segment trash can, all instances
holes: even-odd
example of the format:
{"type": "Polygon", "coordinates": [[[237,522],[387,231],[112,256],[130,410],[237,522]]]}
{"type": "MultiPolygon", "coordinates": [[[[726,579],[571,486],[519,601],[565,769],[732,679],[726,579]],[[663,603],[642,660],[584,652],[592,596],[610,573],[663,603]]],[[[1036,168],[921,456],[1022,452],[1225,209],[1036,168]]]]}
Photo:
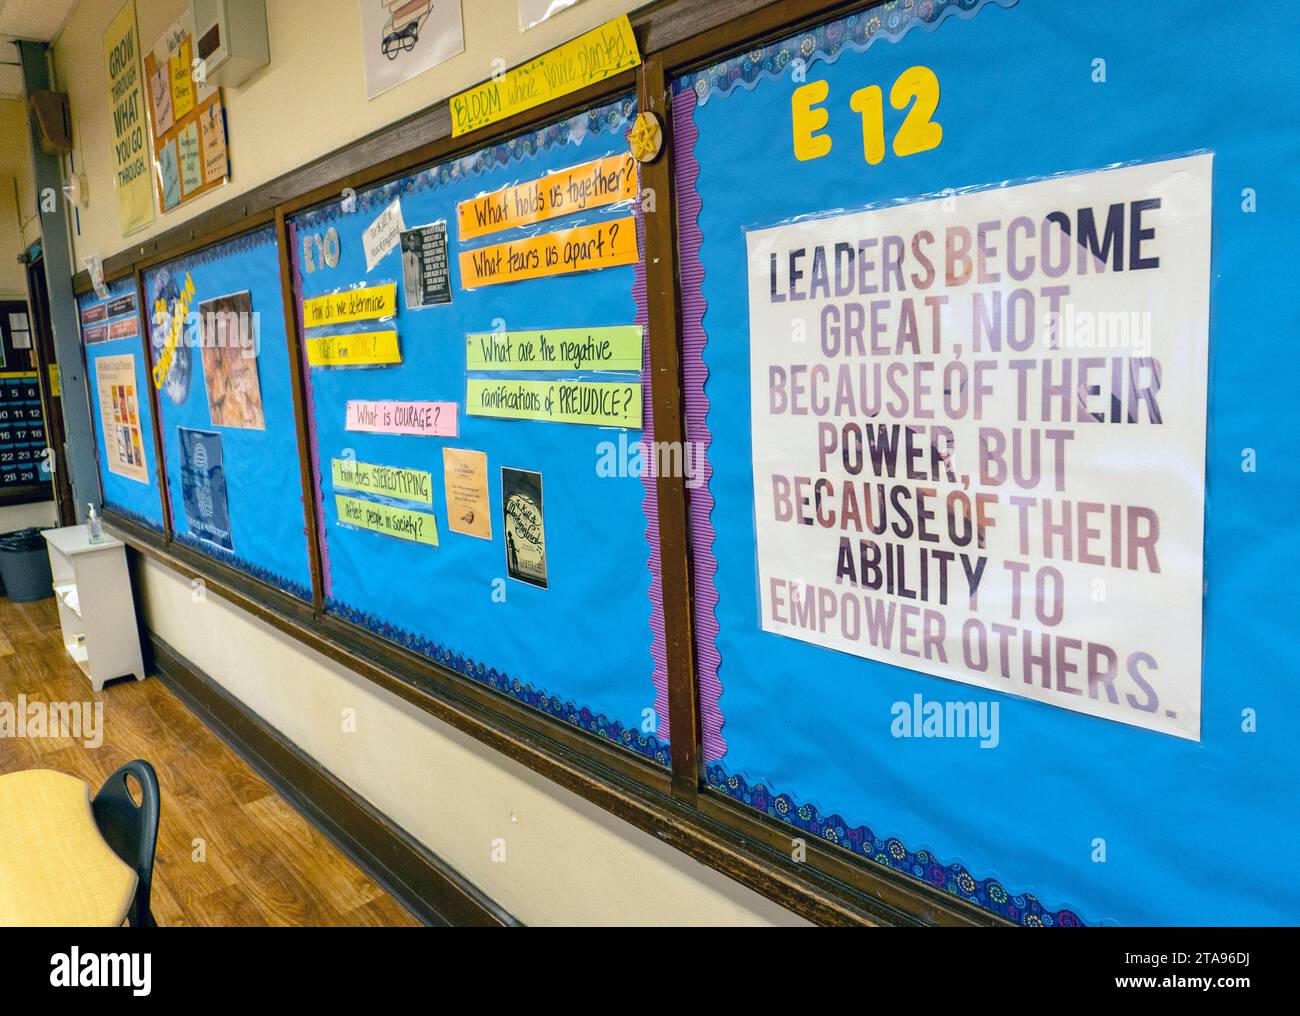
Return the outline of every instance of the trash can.
{"type": "Polygon", "coordinates": [[[30,528],[0,535],[0,577],[10,600],[17,602],[29,602],[53,596],[52,576],[46,543],[39,528],[30,528]]]}

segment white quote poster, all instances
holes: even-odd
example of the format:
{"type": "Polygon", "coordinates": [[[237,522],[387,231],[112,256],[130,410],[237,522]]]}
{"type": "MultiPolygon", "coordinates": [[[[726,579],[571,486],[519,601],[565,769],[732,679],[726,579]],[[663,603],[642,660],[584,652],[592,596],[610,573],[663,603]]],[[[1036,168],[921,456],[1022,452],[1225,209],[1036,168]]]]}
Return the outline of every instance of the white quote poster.
{"type": "Polygon", "coordinates": [[[859,656],[1190,739],[1200,739],[1202,567],[1210,261],[1212,155],[1079,174],[775,226],[748,233],[753,468],[761,617],[764,630],[859,656]]]}

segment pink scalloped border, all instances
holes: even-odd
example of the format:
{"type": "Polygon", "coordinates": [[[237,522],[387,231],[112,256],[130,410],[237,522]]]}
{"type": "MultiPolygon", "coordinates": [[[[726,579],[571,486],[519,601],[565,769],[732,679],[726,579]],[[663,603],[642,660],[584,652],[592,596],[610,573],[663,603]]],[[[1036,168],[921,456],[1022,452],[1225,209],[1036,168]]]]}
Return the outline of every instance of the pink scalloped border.
{"type": "MultiPolygon", "coordinates": [[[[653,454],[654,424],[649,342],[643,340],[642,387],[642,480],[644,489],[643,510],[646,520],[646,539],[649,546],[648,568],[651,580],[648,593],[651,604],[650,625],[652,633],[651,654],[653,662],[652,679],[655,691],[654,704],[656,727],[654,734],[662,742],[667,743],[670,739],[666,657],[666,641],[662,592],[661,557],[656,470],[650,469],[649,464],[657,461],[653,454]]],[[[648,332],[647,279],[645,265],[645,233],[643,213],[638,199],[630,205],[635,221],[639,256],[634,267],[632,294],[636,308],[634,323],[642,327],[643,334],[648,332]]]]}
{"type": "MultiPolygon", "coordinates": [[[[316,429],[314,394],[312,387],[311,373],[304,348],[302,364],[305,409],[307,417],[309,442],[312,470],[312,486],[311,495],[315,503],[318,522],[318,544],[320,548],[322,563],[322,589],[324,598],[328,600],[332,595],[332,584],[325,516],[320,485],[320,462],[316,429]]],[[[300,282],[299,249],[296,224],[291,221],[287,223],[287,235],[289,240],[293,285],[295,329],[299,336],[303,334],[299,312],[302,302],[300,282]]]]}

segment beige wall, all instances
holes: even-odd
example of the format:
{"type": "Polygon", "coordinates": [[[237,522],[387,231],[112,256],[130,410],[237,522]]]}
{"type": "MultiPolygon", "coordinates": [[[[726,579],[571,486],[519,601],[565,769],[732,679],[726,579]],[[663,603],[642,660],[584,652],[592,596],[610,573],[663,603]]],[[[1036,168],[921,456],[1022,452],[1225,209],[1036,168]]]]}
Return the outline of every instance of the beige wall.
{"type": "Polygon", "coordinates": [[[218,598],[193,594],[188,581],[163,565],[146,559],[138,573],[147,626],[254,711],[524,922],[535,925],[593,924],[600,925],[790,925],[806,923],[778,906],[492,750],[218,598]],[[492,860],[495,840],[504,840],[505,862],[492,860]],[[355,730],[344,731],[344,710],[353,710],[355,730]]]}
{"type": "Polygon", "coordinates": [[[35,526],[49,527],[56,525],[56,508],[53,500],[31,504],[0,507],[0,534],[35,526]]]}
{"type": "MultiPolygon", "coordinates": [[[[526,33],[518,32],[516,0],[463,0],[465,52],[367,102],[361,51],[359,0],[267,0],[271,62],[237,89],[225,90],[232,175],[229,184],[160,217],[131,238],[144,238],[179,224],[190,217],[489,77],[498,58],[510,66],[643,4],[645,0],[585,0],[526,33]]],[[[115,0],[83,0],[55,43],[56,78],[70,97],[78,166],[90,177],[90,203],[81,216],[81,236],[74,239],[76,262],[93,253],[106,258],[129,245],[120,232],[112,186],[113,171],[101,35],[121,5],[115,0]]],[[[187,0],[136,0],[142,48],[149,50],[187,5],[187,0]]]]}
{"type": "Polygon", "coordinates": [[[25,106],[22,100],[0,99],[0,299],[27,299],[25,272],[17,257],[29,244],[40,237],[39,219],[36,214],[34,180],[25,106]]]}

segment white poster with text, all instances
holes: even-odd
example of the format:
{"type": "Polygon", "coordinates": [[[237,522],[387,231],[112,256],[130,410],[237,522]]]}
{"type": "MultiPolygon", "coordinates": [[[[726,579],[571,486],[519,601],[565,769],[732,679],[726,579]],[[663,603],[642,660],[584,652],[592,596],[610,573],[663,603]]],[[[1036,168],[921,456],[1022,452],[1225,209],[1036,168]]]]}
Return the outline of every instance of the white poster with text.
{"type": "Polygon", "coordinates": [[[762,629],[870,659],[1189,739],[1200,739],[1202,572],[1210,262],[1212,154],[961,193],[849,214],[805,219],[748,233],[753,470],[762,629]]]}

